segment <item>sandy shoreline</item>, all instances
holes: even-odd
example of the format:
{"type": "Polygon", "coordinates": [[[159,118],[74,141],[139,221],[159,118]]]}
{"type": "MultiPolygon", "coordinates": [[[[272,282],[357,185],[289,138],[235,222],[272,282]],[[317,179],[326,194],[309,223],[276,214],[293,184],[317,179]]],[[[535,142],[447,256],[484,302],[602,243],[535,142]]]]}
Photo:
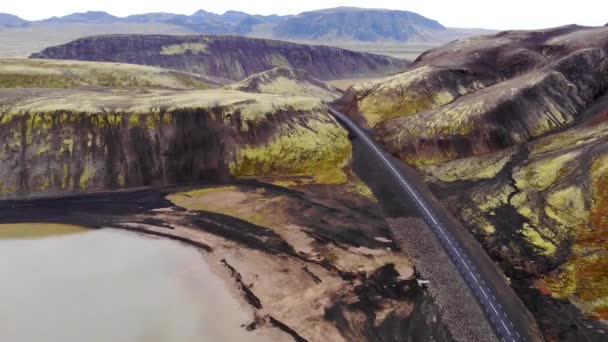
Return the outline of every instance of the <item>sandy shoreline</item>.
{"type": "Polygon", "coordinates": [[[445,336],[440,321],[431,318],[438,314],[431,300],[417,284],[410,261],[392,242],[386,225],[372,202],[362,205],[335,199],[347,197],[336,188],[321,190],[333,195],[312,195],[262,183],[236,184],[227,189],[222,187],[197,194],[187,192],[175,195],[197,203],[173,203],[164,197],[176,191],[161,191],[150,189],[47,200],[43,199],[19,201],[0,204],[1,222],[39,221],[70,223],[94,228],[111,227],[133,231],[163,239],[173,239],[199,249],[213,273],[219,276],[231,294],[253,318],[243,328],[274,341],[370,340],[383,336],[418,336],[423,339],[430,334],[445,336]],[[190,205],[203,206],[189,210],[190,205]]]}

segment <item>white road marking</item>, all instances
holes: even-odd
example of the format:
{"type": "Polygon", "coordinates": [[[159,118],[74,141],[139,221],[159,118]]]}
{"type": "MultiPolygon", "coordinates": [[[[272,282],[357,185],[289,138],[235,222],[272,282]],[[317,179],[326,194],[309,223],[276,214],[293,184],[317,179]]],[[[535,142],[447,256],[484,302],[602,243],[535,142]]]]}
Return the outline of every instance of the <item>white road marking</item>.
{"type": "MultiPolygon", "coordinates": [[[[330,108],[332,113],[338,117],[352,129],[357,132],[360,137],[376,152],[397,178],[414,198],[421,208],[426,213],[425,217],[431,220],[436,231],[440,233],[444,240],[451,248],[453,252],[458,256],[458,260],[465,266],[470,276],[476,284],[479,291],[480,289],[486,300],[492,309],[509,337],[513,335],[505,322],[505,318],[512,327],[512,322],[508,319],[505,313],[500,314],[497,310],[474,274],[470,270],[466,260],[474,267],[466,255],[464,259],[458,251],[459,248],[453,247],[457,242],[452,243],[451,239],[453,239],[441,226],[427,207],[426,203],[408,183],[404,180],[399,172],[375,144],[367,136],[361,129],[342,114],[330,108]]],[[[489,289],[487,290],[494,299],[496,299],[489,289]]],[[[478,275],[484,285],[484,280],[478,275]]],[[[497,326],[497,330],[500,332],[501,328],[497,326]]],[[[511,337],[512,341],[516,342],[515,338],[511,337]]],[[[491,314],[490,319],[495,323],[491,314]]],[[[516,330],[518,338],[519,336],[516,330]]]]}

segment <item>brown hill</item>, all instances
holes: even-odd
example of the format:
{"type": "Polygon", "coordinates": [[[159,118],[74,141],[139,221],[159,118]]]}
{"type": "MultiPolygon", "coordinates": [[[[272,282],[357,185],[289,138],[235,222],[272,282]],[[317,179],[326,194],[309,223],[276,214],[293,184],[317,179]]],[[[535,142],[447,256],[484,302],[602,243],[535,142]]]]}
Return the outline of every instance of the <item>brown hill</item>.
{"type": "Polygon", "coordinates": [[[323,80],[375,75],[385,75],[403,70],[409,65],[407,61],[389,57],[346,50],[334,47],[305,45],[280,41],[231,36],[209,36],[117,35],[105,35],[79,39],[64,45],[46,48],[39,53],[33,54],[31,58],[118,62],[155,66],[233,80],[241,80],[253,74],[279,67],[287,67],[304,70],[312,76],[323,80]]]}

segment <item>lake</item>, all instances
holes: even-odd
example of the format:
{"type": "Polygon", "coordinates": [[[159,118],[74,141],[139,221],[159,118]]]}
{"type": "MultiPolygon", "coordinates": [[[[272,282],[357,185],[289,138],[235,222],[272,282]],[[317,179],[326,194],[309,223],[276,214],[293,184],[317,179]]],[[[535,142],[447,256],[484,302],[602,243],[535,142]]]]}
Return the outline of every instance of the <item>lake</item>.
{"type": "Polygon", "coordinates": [[[227,285],[211,270],[198,250],[169,240],[157,239],[115,229],[88,230],[73,226],[45,224],[22,224],[18,225],[0,225],[0,341],[19,342],[23,341],[78,342],[87,341],[112,342],[197,341],[261,341],[268,340],[253,332],[247,332],[241,325],[251,323],[252,315],[228,290],[227,285]]]}

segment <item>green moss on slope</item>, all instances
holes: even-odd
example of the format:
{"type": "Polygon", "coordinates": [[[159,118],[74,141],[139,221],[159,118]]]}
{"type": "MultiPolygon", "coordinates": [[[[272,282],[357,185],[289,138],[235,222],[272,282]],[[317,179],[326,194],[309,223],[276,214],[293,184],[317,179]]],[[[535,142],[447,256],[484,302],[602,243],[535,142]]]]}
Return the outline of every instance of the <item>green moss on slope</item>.
{"type": "Polygon", "coordinates": [[[275,175],[307,175],[314,176],[319,183],[344,183],[348,177],[341,169],[350,159],[352,151],[350,142],[346,131],[324,113],[316,113],[319,119],[309,120],[306,125],[295,126],[279,124],[278,133],[268,143],[255,146],[246,146],[238,150],[235,160],[230,164],[231,173],[236,176],[275,175]]]}
{"type": "Polygon", "coordinates": [[[194,75],[151,67],[127,64],[92,62],[49,60],[15,59],[0,59],[0,88],[70,88],[80,86],[94,86],[124,88],[161,88],[184,89],[204,89],[212,87],[203,78],[194,75]]]}

